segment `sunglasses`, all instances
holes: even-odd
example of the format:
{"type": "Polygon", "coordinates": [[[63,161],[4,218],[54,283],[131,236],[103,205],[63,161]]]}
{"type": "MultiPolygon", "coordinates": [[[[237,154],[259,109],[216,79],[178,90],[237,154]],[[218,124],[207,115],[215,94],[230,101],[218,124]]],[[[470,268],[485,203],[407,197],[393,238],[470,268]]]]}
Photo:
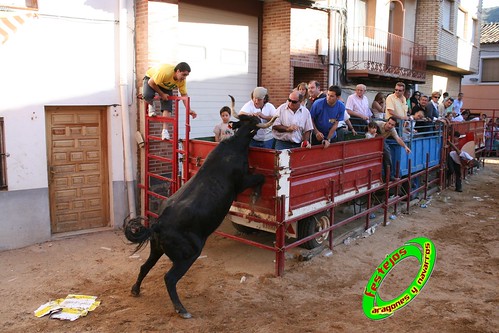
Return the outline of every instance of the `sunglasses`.
{"type": "Polygon", "coordinates": [[[291,102],[293,104],[299,103],[299,101],[297,100],[293,100],[289,98],[288,97],[288,102],[291,102]]]}
{"type": "Polygon", "coordinates": [[[396,92],[402,92],[405,90],[403,89],[395,89],[396,92]]]}

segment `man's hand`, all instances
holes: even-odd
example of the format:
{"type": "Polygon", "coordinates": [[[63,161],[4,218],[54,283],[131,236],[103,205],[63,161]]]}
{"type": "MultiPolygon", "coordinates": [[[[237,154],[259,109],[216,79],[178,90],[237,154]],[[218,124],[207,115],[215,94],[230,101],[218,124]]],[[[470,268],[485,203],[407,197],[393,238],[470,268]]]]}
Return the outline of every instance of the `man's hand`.
{"type": "Polygon", "coordinates": [[[161,91],[161,93],[159,95],[161,100],[163,100],[167,101],[169,96],[170,96],[170,95],[161,91]]]}
{"type": "Polygon", "coordinates": [[[410,147],[405,146],[405,150],[407,154],[410,154],[411,152],[412,151],[408,148],[410,147]]]}
{"type": "Polygon", "coordinates": [[[311,144],[308,140],[304,140],[301,145],[301,147],[308,148],[306,149],[311,149],[312,145],[311,144]]]}
{"type": "Polygon", "coordinates": [[[314,135],[316,135],[316,139],[319,141],[325,140],[324,139],[324,135],[320,132],[318,132],[314,135]]]}
{"type": "Polygon", "coordinates": [[[197,116],[197,113],[195,111],[191,109],[190,112],[190,114],[194,120],[197,116]]]}
{"type": "Polygon", "coordinates": [[[329,140],[324,139],[323,141],[322,139],[322,143],[324,147],[324,149],[328,148],[330,144],[329,140]]]}

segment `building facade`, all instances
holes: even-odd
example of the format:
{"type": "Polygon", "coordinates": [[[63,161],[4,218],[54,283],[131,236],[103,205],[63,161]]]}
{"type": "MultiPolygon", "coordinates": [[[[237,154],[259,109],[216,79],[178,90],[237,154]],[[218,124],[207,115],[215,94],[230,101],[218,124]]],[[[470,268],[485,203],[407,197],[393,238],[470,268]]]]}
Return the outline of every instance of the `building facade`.
{"type": "Polygon", "coordinates": [[[59,235],[90,230],[117,228],[133,208],[129,207],[127,190],[134,187],[134,164],[130,158],[135,153],[131,138],[130,119],[135,123],[134,58],[133,32],[128,28],[134,25],[134,7],[131,1],[8,0],[0,2],[0,55],[0,86],[3,101],[0,105],[0,202],[1,217],[0,250],[17,248],[49,240],[59,235]]]}
{"type": "Polygon", "coordinates": [[[498,22],[483,25],[481,30],[480,45],[480,64],[478,73],[465,76],[462,81],[462,90],[465,95],[466,101],[465,107],[476,110],[489,110],[488,115],[490,116],[494,115],[490,111],[495,110],[495,117],[499,116],[499,26],[498,22]]]}

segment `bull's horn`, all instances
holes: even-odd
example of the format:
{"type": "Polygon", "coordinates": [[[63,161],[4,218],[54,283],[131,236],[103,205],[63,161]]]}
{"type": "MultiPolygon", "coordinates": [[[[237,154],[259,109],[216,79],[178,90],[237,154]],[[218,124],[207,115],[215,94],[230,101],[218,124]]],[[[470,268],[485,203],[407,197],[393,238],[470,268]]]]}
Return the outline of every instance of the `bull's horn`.
{"type": "Polygon", "coordinates": [[[231,113],[234,118],[239,119],[239,117],[237,113],[235,111],[235,100],[233,96],[232,95],[228,95],[230,98],[232,102],[231,103],[231,113]]]}
{"type": "Polygon", "coordinates": [[[267,128],[273,125],[274,121],[278,118],[278,115],[275,115],[269,122],[265,123],[262,123],[255,125],[259,128],[267,128]]]}

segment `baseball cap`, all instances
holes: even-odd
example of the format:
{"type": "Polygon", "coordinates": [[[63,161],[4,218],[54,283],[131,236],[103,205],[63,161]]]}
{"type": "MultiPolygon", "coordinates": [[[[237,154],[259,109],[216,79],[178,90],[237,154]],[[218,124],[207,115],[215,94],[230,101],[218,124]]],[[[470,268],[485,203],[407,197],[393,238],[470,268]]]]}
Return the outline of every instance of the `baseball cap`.
{"type": "Polygon", "coordinates": [[[267,94],[267,89],[263,87],[256,87],[253,92],[253,97],[259,99],[264,99],[267,94]]]}

